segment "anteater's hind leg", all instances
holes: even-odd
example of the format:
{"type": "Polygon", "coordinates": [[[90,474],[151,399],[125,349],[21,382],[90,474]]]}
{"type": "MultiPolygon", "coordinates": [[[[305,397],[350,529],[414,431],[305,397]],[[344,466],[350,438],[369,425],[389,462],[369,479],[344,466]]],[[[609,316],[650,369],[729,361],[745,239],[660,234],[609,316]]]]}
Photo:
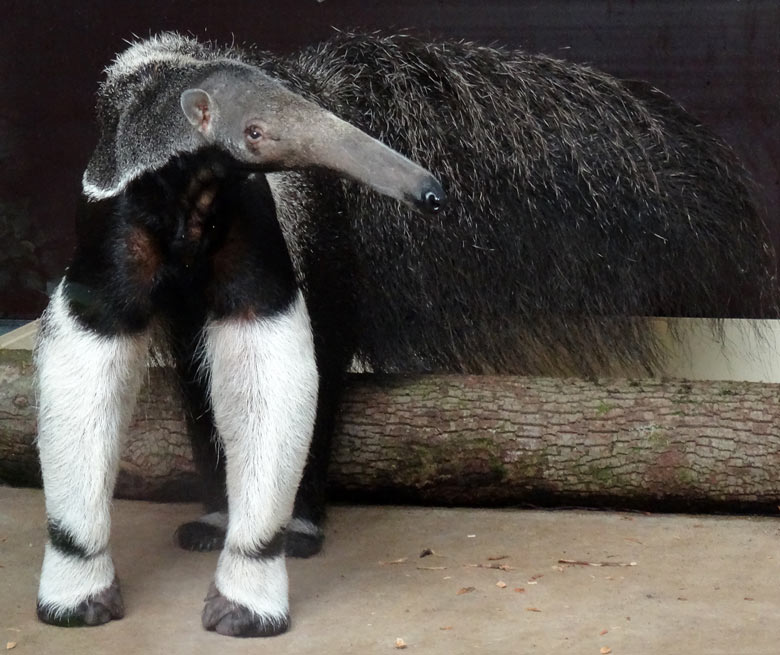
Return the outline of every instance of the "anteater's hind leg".
{"type": "Polygon", "coordinates": [[[304,558],[313,556],[321,550],[324,540],[324,524],[326,516],[327,478],[331,444],[337,410],[343,386],[344,373],[342,366],[329,366],[325,355],[319,356],[320,348],[317,348],[318,355],[317,360],[320,365],[320,378],[317,414],[312,442],[305,470],[296,496],[293,517],[288,526],[287,534],[286,551],[288,556],[304,558]]]}
{"type": "MultiPolygon", "coordinates": [[[[177,528],[175,540],[182,549],[193,551],[208,551],[222,549],[228,521],[224,454],[215,438],[212,412],[206,397],[205,378],[185,360],[178,366],[183,386],[188,418],[188,427],[193,449],[193,455],[204,486],[204,515],[177,528]]],[[[327,475],[335,418],[344,383],[343,365],[328,366],[326,355],[318,356],[317,361],[326,365],[320,368],[320,377],[316,419],[313,437],[304,473],[296,497],[293,514],[286,531],[285,549],[288,557],[307,558],[319,553],[323,545],[327,495],[327,475]]]]}
{"type": "Polygon", "coordinates": [[[182,549],[193,551],[207,551],[218,550],[223,547],[227,525],[227,503],[224,454],[219,445],[214,423],[214,418],[209,399],[208,383],[202,371],[198,353],[201,336],[200,331],[201,321],[188,316],[193,320],[173,326],[172,347],[184,402],[188,431],[192,447],[193,457],[201,480],[205,514],[196,520],[181,524],[176,530],[175,540],[182,549]]]}

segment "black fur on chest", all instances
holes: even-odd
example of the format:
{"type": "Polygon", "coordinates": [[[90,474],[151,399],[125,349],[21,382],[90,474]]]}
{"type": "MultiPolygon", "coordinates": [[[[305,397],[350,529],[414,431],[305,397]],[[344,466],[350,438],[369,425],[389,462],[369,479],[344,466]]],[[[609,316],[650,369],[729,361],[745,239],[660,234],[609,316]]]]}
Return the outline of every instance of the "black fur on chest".
{"type": "Polygon", "coordinates": [[[136,179],[118,196],[96,202],[82,201],[77,223],[78,245],[74,261],[68,272],[66,288],[73,312],[91,329],[108,334],[143,330],[153,317],[199,322],[205,319],[239,315],[250,317],[270,315],[287,308],[297,288],[289,254],[277,220],[273,198],[265,176],[239,167],[220,150],[206,149],[172,159],[165,167],[136,179]]]}

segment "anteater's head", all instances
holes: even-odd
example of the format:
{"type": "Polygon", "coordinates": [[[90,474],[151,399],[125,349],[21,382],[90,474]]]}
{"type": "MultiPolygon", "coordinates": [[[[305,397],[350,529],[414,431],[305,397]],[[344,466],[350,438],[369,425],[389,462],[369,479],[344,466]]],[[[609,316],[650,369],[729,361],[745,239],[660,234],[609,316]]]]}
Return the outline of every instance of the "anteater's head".
{"type": "Polygon", "coordinates": [[[278,81],[252,66],[236,64],[218,68],[199,81],[197,87],[184,90],[179,100],[184,114],[205,143],[220,146],[229,152],[237,161],[269,171],[322,168],[365,184],[385,195],[395,198],[419,211],[436,214],[444,204],[444,193],[440,183],[431,173],[332,113],[288,89],[278,81]]]}

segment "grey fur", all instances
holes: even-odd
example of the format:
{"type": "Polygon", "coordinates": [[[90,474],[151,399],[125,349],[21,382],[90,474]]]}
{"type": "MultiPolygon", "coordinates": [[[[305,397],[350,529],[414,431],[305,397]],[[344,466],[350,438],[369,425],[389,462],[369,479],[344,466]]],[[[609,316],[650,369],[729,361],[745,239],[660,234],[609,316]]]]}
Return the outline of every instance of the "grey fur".
{"type": "Polygon", "coordinates": [[[362,187],[311,171],[270,174],[279,213],[315,325],[347,324],[346,348],[375,370],[603,373],[624,362],[654,368],[661,354],[641,315],[721,316],[757,307],[770,316],[775,310],[774,256],[760,217],[750,197],[750,182],[732,151],[662,93],[646,85],[624,82],[595,70],[541,56],[462,43],[427,44],[405,36],[342,36],[287,58],[216,46],[169,34],[136,44],[110,67],[100,95],[101,141],[84,182],[106,188],[116,184],[118,171],[135,161],[140,169],[158,166],[175,153],[195,147],[177,105],[180,91],[208,66],[251,66],[382,141],[437,174],[449,196],[449,208],[434,219],[425,219],[362,187]],[[162,70],[172,81],[152,104],[148,101],[162,70]]]}

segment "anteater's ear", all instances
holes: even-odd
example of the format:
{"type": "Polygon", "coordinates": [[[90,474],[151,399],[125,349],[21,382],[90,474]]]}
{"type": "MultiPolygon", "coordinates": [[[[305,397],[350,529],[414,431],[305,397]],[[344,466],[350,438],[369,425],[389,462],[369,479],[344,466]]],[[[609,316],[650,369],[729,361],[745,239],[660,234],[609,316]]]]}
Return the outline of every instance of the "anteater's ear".
{"type": "Polygon", "coordinates": [[[216,113],[216,106],[211,96],[204,90],[196,88],[186,90],[181,94],[180,103],[182,109],[189,122],[203,134],[208,134],[212,127],[214,117],[216,113]]]}

